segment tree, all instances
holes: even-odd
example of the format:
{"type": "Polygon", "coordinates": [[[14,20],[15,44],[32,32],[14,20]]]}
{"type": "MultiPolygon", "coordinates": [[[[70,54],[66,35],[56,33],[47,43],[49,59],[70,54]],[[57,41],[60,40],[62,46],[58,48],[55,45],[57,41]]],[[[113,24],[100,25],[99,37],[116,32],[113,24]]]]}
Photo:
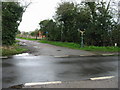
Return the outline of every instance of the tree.
{"type": "Polygon", "coordinates": [[[111,44],[110,41],[110,33],[112,30],[113,23],[113,19],[111,18],[113,18],[111,14],[110,13],[110,7],[109,9],[110,1],[109,3],[106,7],[106,3],[104,2],[98,2],[100,3],[92,2],[88,2],[85,4],[89,7],[91,15],[90,14],[91,21],[89,25],[89,30],[86,32],[90,32],[88,33],[86,38],[89,38],[89,42],[88,40],[89,45],[102,46],[107,46],[111,44]]]}
{"type": "Polygon", "coordinates": [[[21,34],[21,31],[19,30],[18,29],[17,34],[21,34]]]}
{"type": "MultiPolygon", "coordinates": [[[[0,34],[0,40],[2,40],[2,10],[0,9],[0,32],[1,36],[0,34]]],[[[0,2],[0,8],[3,8],[2,7],[2,2],[0,2]]],[[[0,46],[2,46],[2,42],[0,42],[0,46]]]]}
{"type": "Polygon", "coordinates": [[[52,40],[60,40],[60,32],[55,22],[51,19],[52,20],[44,20],[39,23],[40,27],[40,31],[43,32],[41,33],[47,37],[47,39],[52,40]]]}
{"type": "Polygon", "coordinates": [[[36,40],[39,35],[39,30],[37,29],[34,30],[36,31],[31,32],[30,35],[36,37],[36,40]]]}
{"type": "Polygon", "coordinates": [[[85,30],[84,39],[86,45],[104,46],[113,45],[113,42],[119,42],[115,40],[117,40],[118,39],[111,35],[115,35],[115,33],[119,32],[118,30],[119,28],[114,19],[113,16],[110,6],[110,1],[107,5],[105,2],[86,2],[79,4],[75,4],[72,2],[63,2],[59,4],[56,10],[56,13],[54,17],[54,20],[44,20],[40,22],[41,31],[42,31],[44,35],[46,35],[49,40],[55,40],[80,43],[80,34],[79,30],[83,31],[84,30],[85,30]]]}
{"type": "Polygon", "coordinates": [[[3,10],[2,15],[2,44],[5,45],[12,45],[15,41],[16,34],[18,29],[19,22],[21,22],[21,20],[23,12],[23,7],[21,6],[20,5],[18,2],[2,2],[2,12],[3,10]]]}
{"type": "Polygon", "coordinates": [[[113,47],[116,42],[118,47],[119,45],[120,47],[120,27],[119,23],[118,23],[114,25],[114,28],[111,33],[111,40],[113,47]]]}
{"type": "Polygon", "coordinates": [[[65,2],[61,2],[63,3],[59,4],[58,8],[57,6],[56,16],[55,16],[57,21],[58,21],[59,24],[61,24],[61,40],[64,41],[71,41],[75,42],[77,39],[76,40],[77,36],[77,31],[78,33],[76,26],[76,18],[78,11],[77,5],[73,4],[75,3],[65,2]]]}

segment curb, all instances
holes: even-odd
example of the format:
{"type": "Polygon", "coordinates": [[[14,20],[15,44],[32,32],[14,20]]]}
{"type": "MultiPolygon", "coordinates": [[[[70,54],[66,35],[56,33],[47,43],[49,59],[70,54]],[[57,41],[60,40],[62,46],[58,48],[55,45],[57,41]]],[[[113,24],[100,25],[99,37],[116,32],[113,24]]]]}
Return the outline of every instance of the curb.
{"type": "Polygon", "coordinates": [[[53,57],[60,58],[64,58],[77,57],[91,57],[104,56],[118,56],[118,54],[100,54],[96,55],[67,55],[59,56],[55,56],[53,57]]]}

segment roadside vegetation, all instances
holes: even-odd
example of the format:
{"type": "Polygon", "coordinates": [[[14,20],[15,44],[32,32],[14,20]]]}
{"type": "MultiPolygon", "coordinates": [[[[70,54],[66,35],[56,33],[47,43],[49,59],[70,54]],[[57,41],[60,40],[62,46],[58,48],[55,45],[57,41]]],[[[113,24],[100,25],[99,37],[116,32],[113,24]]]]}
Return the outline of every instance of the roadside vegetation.
{"type": "Polygon", "coordinates": [[[18,44],[14,44],[10,46],[4,46],[0,48],[0,51],[2,51],[2,56],[10,56],[16,54],[18,54],[28,51],[28,50],[22,47],[21,48],[18,44]]]}
{"type": "Polygon", "coordinates": [[[2,2],[2,21],[2,44],[1,48],[3,53],[3,55],[9,55],[19,53],[25,50],[21,49],[18,45],[14,44],[15,42],[16,35],[23,36],[19,38],[21,39],[32,40],[38,40],[39,42],[46,43],[59,46],[71,48],[76,49],[86,50],[93,51],[104,51],[115,52],[120,51],[120,47],[116,47],[120,45],[119,37],[120,35],[120,26],[117,20],[119,15],[118,16],[118,11],[113,11],[116,9],[112,7],[109,5],[113,2],[110,0],[109,3],[101,2],[87,2],[77,3],[79,4],[72,2],[63,2],[59,3],[56,9],[55,14],[53,19],[47,19],[39,22],[40,29],[35,29],[35,31],[31,32],[27,32],[21,33],[18,29],[18,25],[19,27],[21,20],[22,22],[22,16],[26,9],[29,5],[23,6],[18,2],[2,2]],[[82,48],[81,48],[79,43],[84,40],[84,45],[86,45],[82,48]],[[40,38],[46,40],[41,40],[39,41],[38,37],[42,37],[40,38]],[[29,38],[28,36],[32,37],[36,37],[33,39],[34,38],[29,38]]]}
{"type": "Polygon", "coordinates": [[[16,43],[20,41],[16,41],[16,39],[15,41],[16,35],[18,32],[18,27],[20,23],[22,20],[22,15],[25,11],[28,5],[24,6],[21,5],[20,2],[2,2],[2,16],[1,14],[2,18],[2,38],[1,36],[2,40],[2,45],[0,47],[0,52],[2,52],[2,56],[8,56],[20,53],[27,51],[27,49],[21,47],[16,43]]]}
{"type": "Polygon", "coordinates": [[[45,40],[41,40],[38,42],[45,43],[58,46],[66,47],[74,49],[86,50],[89,51],[98,51],[111,52],[116,52],[120,51],[120,48],[119,47],[115,47],[111,46],[112,47],[108,46],[104,47],[106,46],[85,46],[82,48],[81,49],[80,44],[73,43],[67,42],[63,42],[49,41],[45,40]]]}
{"type": "Polygon", "coordinates": [[[16,2],[2,2],[2,12],[3,10],[2,15],[2,22],[3,20],[2,25],[2,45],[4,46],[8,46],[13,44],[14,42],[15,44],[15,39],[18,29],[17,29],[22,19],[22,15],[24,11],[23,9],[24,9],[21,5],[20,7],[20,3],[16,2]]]}
{"type": "MultiPolygon", "coordinates": [[[[81,48],[80,44],[77,43],[67,42],[54,41],[44,40],[36,40],[41,43],[45,43],[57,46],[65,47],[73,49],[83,50],[90,51],[97,51],[110,52],[119,52],[120,51],[120,47],[108,46],[83,46],[85,47],[81,48]]],[[[33,41],[37,39],[26,38],[16,37],[19,39],[32,40],[33,40],[33,41]]]]}
{"type": "Polygon", "coordinates": [[[116,17],[118,20],[118,12],[113,9],[110,4],[113,4],[111,0],[108,2],[110,3],[100,2],[83,2],[79,4],[72,2],[63,2],[59,3],[54,16],[54,19],[47,19],[42,21],[41,20],[39,24],[40,26],[40,30],[38,31],[42,32],[41,34],[46,36],[47,40],[54,41],[68,42],[81,43],[82,36],[84,37],[84,44],[88,46],[114,46],[116,42],[119,47],[120,43],[119,39],[120,33],[120,25],[114,17],[116,17]],[[84,32],[83,35],[82,34],[82,32],[84,32]],[[114,13],[115,12],[117,13],[114,13]]]}
{"type": "MultiPolygon", "coordinates": [[[[102,1],[98,2],[83,2],[79,3],[69,2],[63,2],[59,3],[56,9],[55,14],[53,19],[46,19],[42,21],[39,22],[40,29],[35,29],[35,31],[31,32],[26,32],[19,34],[19,36],[26,37],[30,38],[31,36],[37,39],[36,37],[50,41],[68,42],[72,42],[76,45],[76,48],[81,48],[79,47],[77,47],[78,43],[82,43],[82,40],[84,44],[85,45],[84,49],[86,50],[93,50],[90,48],[96,48],[94,49],[100,50],[104,49],[104,51],[106,46],[108,48],[109,46],[116,51],[116,49],[114,49],[118,47],[113,48],[115,47],[113,46],[120,46],[119,35],[120,37],[120,26],[117,19],[119,14],[117,10],[116,12],[114,7],[111,7],[111,4],[114,4],[111,0],[107,3],[102,1]],[[87,47],[86,49],[85,48],[86,47],[87,47]],[[114,13],[115,12],[117,13],[114,13]],[[100,47],[102,48],[99,48],[100,47]]],[[[83,44],[81,46],[82,48],[83,44]]],[[[114,50],[109,50],[112,51],[114,50]]],[[[28,40],[30,40],[29,38],[28,40]]],[[[71,47],[70,45],[69,47],[71,47]]]]}

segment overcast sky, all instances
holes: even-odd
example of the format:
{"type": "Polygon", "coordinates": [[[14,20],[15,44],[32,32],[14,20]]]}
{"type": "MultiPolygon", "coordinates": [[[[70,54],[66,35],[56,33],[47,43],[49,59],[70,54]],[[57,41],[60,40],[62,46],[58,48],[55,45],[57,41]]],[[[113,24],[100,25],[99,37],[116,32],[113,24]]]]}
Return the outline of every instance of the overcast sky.
{"type": "Polygon", "coordinates": [[[32,3],[31,3],[24,14],[23,13],[22,21],[18,29],[21,31],[29,32],[27,31],[33,31],[37,28],[39,28],[39,22],[45,19],[52,19],[52,18],[55,14],[56,8],[59,2],[60,3],[62,1],[73,1],[79,3],[80,3],[81,0],[31,0],[32,3]]]}
{"type": "MultiPolygon", "coordinates": [[[[59,2],[60,4],[61,0],[31,0],[32,2],[29,6],[24,14],[23,13],[22,21],[18,29],[21,31],[27,31],[25,32],[32,31],[33,31],[37,28],[39,28],[39,22],[45,19],[52,19],[53,15],[55,15],[56,8],[59,2]]],[[[70,0],[68,1],[72,1],[74,0],[70,0]]]]}

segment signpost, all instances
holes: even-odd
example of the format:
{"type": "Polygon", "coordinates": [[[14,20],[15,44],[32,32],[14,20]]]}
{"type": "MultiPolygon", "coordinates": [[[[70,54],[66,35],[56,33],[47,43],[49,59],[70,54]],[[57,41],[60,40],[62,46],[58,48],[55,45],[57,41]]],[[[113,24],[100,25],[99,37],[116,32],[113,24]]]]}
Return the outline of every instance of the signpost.
{"type": "Polygon", "coordinates": [[[84,31],[78,30],[81,34],[81,48],[85,47],[84,46],[83,37],[85,30],[84,31]]]}

